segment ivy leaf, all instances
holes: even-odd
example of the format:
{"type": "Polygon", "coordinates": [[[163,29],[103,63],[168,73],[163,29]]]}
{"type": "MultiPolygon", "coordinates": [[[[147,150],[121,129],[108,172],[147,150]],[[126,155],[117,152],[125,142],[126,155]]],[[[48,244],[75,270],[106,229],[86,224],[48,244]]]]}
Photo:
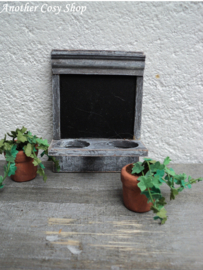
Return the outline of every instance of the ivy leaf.
{"type": "Polygon", "coordinates": [[[49,147],[48,141],[46,139],[44,140],[40,138],[37,138],[36,141],[39,145],[41,145],[49,147]]]}
{"type": "Polygon", "coordinates": [[[45,169],[45,166],[41,163],[38,165],[43,169],[45,169]]]}
{"type": "Polygon", "coordinates": [[[170,176],[166,175],[165,180],[167,180],[168,183],[166,183],[170,186],[168,187],[174,187],[173,182],[173,177],[169,175],[170,176]]]}
{"type": "Polygon", "coordinates": [[[57,172],[61,171],[60,170],[60,168],[59,161],[54,157],[50,156],[49,157],[47,153],[48,159],[48,161],[53,161],[57,172]]]}
{"type": "Polygon", "coordinates": [[[5,157],[7,162],[15,162],[15,157],[12,156],[10,152],[11,151],[6,151],[6,153],[5,157]]]}
{"type": "Polygon", "coordinates": [[[4,139],[1,139],[0,142],[0,149],[2,147],[4,143],[4,139]]]}
{"type": "Polygon", "coordinates": [[[163,170],[157,170],[155,175],[153,176],[157,176],[158,174],[159,178],[159,181],[162,183],[166,182],[162,179],[165,174],[165,171],[163,170]]]}
{"type": "Polygon", "coordinates": [[[149,163],[153,164],[157,162],[156,160],[150,160],[149,163]]]}
{"type": "Polygon", "coordinates": [[[9,169],[8,176],[15,175],[15,171],[17,170],[17,166],[16,168],[15,163],[11,163],[9,169]]]}
{"type": "Polygon", "coordinates": [[[164,170],[157,170],[155,175],[158,175],[162,178],[165,174],[164,170]]]}
{"type": "Polygon", "coordinates": [[[177,191],[180,192],[185,188],[181,186],[181,187],[178,188],[177,191]]]}
{"type": "Polygon", "coordinates": [[[30,157],[32,153],[32,146],[29,142],[25,147],[24,145],[24,151],[26,155],[26,156],[30,157]]]}
{"type": "Polygon", "coordinates": [[[0,184],[0,188],[1,190],[4,186],[5,185],[0,184]]]}
{"type": "Polygon", "coordinates": [[[177,189],[173,188],[171,188],[170,199],[170,200],[175,199],[175,196],[179,194],[177,193],[179,193],[177,189]]]}
{"type": "Polygon", "coordinates": [[[134,165],[132,169],[132,174],[139,174],[142,170],[143,172],[144,166],[140,165],[143,163],[139,162],[136,162],[138,163],[132,164],[134,165]]]}
{"type": "Polygon", "coordinates": [[[3,177],[1,176],[0,176],[0,183],[1,185],[3,181],[3,177]]]}
{"type": "Polygon", "coordinates": [[[21,130],[22,133],[25,133],[27,130],[28,129],[23,126],[21,130]]]}
{"type": "Polygon", "coordinates": [[[170,169],[166,167],[165,166],[165,170],[169,175],[174,176],[176,175],[174,170],[171,168],[170,169]]]}
{"type": "Polygon", "coordinates": [[[150,166],[150,170],[153,172],[156,172],[158,170],[164,170],[165,166],[166,165],[160,164],[159,160],[158,162],[155,163],[150,166]]]}
{"type": "Polygon", "coordinates": [[[166,165],[168,165],[170,163],[171,159],[168,157],[167,156],[164,160],[163,164],[166,165]]]}
{"type": "Polygon", "coordinates": [[[35,158],[33,162],[34,166],[38,166],[41,162],[42,161],[38,158],[35,158]]]}
{"type": "Polygon", "coordinates": [[[17,149],[16,151],[17,145],[13,145],[11,149],[11,155],[14,157],[16,157],[19,151],[17,149]]]}
{"type": "Polygon", "coordinates": [[[60,161],[56,160],[53,162],[55,163],[56,171],[59,172],[60,171],[60,167],[59,162],[60,161]]]}
{"type": "Polygon", "coordinates": [[[6,153],[5,157],[7,162],[15,162],[15,159],[18,153],[18,150],[16,150],[17,146],[18,145],[13,145],[10,151],[6,150],[8,151],[5,151],[6,153]]]}
{"type": "Polygon", "coordinates": [[[165,198],[164,197],[160,197],[158,201],[156,202],[156,206],[159,210],[166,204],[168,203],[165,202],[165,198]]]}
{"type": "Polygon", "coordinates": [[[152,188],[153,186],[153,184],[150,176],[141,176],[137,179],[141,182],[138,183],[138,186],[142,192],[143,191],[146,190],[148,188],[152,188]]]}
{"type": "Polygon", "coordinates": [[[165,198],[163,197],[159,199],[158,204],[162,205],[163,206],[168,203],[165,202],[165,198]]]}
{"type": "Polygon", "coordinates": [[[154,175],[154,177],[152,177],[152,182],[155,187],[158,188],[162,185],[162,182],[159,181],[160,178],[159,175],[154,175]]]}
{"type": "Polygon", "coordinates": [[[4,177],[7,173],[7,168],[9,164],[8,162],[4,167],[4,177]]]}
{"type": "Polygon", "coordinates": [[[43,168],[38,168],[37,172],[40,176],[44,176],[43,177],[44,182],[46,182],[47,178],[47,176],[46,176],[44,171],[43,168]]]}
{"type": "Polygon", "coordinates": [[[12,142],[5,142],[4,144],[4,148],[5,152],[6,150],[10,151],[12,147],[12,142]]]}
{"type": "Polygon", "coordinates": [[[154,175],[150,172],[152,171],[148,171],[145,175],[146,176],[152,176],[154,175]]]}
{"type": "Polygon", "coordinates": [[[153,164],[157,162],[156,160],[152,160],[151,158],[143,158],[144,160],[145,161],[150,163],[153,164]]]}
{"type": "Polygon", "coordinates": [[[203,180],[203,178],[201,176],[200,178],[194,179],[190,179],[188,182],[191,184],[193,184],[203,180]]]}
{"type": "Polygon", "coordinates": [[[17,136],[17,143],[23,142],[27,141],[27,139],[23,134],[22,132],[18,131],[17,136]]]}
{"type": "Polygon", "coordinates": [[[183,174],[175,175],[175,180],[174,180],[176,184],[180,185],[181,187],[185,187],[187,184],[188,183],[184,181],[187,179],[187,176],[184,172],[183,174]]]}
{"type": "Polygon", "coordinates": [[[192,187],[191,184],[189,184],[186,186],[190,189],[192,187]]]}
{"type": "Polygon", "coordinates": [[[181,186],[183,187],[187,186],[184,184],[186,184],[184,180],[181,180],[181,186]]]}
{"type": "Polygon", "coordinates": [[[166,217],[166,214],[167,212],[164,207],[157,213],[157,217],[158,215],[161,219],[162,218],[166,217]]]}
{"type": "Polygon", "coordinates": [[[167,215],[166,214],[167,212],[164,207],[158,212],[157,211],[155,218],[154,216],[154,220],[159,219],[161,220],[161,224],[164,224],[165,223],[167,219],[167,215]]]}
{"type": "MultiPolygon", "coordinates": [[[[162,197],[160,189],[156,189],[155,187],[151,187],[153,188],[150,190],[153,200],[153,204],[155,199],[155,201],[161,198],[162,197]]],[[[140,193],[143,194],[148,198],[148,202],[152,202],[151,199],[150,195],[148,190],[146,190],[140,193]]]]}

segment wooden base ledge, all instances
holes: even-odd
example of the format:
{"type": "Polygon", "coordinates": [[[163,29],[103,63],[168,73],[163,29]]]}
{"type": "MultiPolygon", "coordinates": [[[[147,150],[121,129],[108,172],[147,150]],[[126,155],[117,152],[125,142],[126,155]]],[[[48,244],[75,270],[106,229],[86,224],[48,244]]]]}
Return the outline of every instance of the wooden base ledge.
{"type": "MultiPolygon", "coordinates": [[[[125,164],[133,163],[139,161],[139,156],[148,156],[148,150],[141,141],[135,140],[111,139],[62,139],[60,140],[53,140],[50,145],[48,154],[55,157],[59,162],[61,168],[59,172],[119,172],[125,164]]],[[[54,167],[53,171],[56,171],[54,167]]]]}

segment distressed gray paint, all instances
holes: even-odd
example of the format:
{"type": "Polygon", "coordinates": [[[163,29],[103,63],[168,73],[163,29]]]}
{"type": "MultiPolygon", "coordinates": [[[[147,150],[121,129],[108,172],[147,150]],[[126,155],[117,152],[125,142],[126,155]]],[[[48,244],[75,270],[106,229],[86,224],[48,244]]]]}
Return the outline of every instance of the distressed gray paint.
{"type": "Polygon", "coordinates": [[[82,138],[81,140],[89,143],[90,145],[86,147],[82,148],[66,148],[66,145],[70,142],[74,141],[76,139],[71,139],[53,140],[49,148],[49,155],[58,156],[115,156],[129,156],[133,157],[138,156],[146,156],[148,155],[148,151],[141,141],[129,140],[123,140],[117,139],[119,140],[111,139],[86,139],[82,138]],[[111,143],[116,141],[121,142],[134,142],[138,144],[138,146],[133,148],[118,148],[112,145],[111,143]]]}
{"type": "Polygon", "coordinates": [[[87,74],[110,75],[122,75],[139,76],[143,76],[143,74],[145,63],[145,57],[143,53],[123,52],[118,52],[114,51],[110,52],[106,51],[57,51],[53,50],[51,55],[52,59],[52,70],[53,74],[87,74]]]}
{"type": "MultiPolygon", "coordinates": [[[[123,167],[127,164],[140,161],[138,156],[134,157],[122,156],[120,157],[116,156],[91,156],[87,157],[75,156],[65,156],[59,155],[61,156],[55,156],[55,157],[59,162],[60,168],[60,172],[120,172],[122,168],[123,167]]],[[[54,166],[53,167],[53,171],[56,172],[56,170],[54,166]]]]}
{"type": "Polygon", "coordinates": [[[142,61],[122,60],[96,60],[90,59],[92,60],[86,59],[55,59],[57,60],[52,60],[52,67],[55,68],[94,68],[101,69],[99,68],[106,69],[144,69],[144,65],[146,64],[142,61]]]}
{"type": "Polygon", "coordinates": [[[61,138],[60,123],[60,76],[58,75],[52,75],[52,83],[53,101],[53,139],[58,140],[61,138]]]}
{"type": "Polygon", "coordinates": [[[77,67],[73,69],[71,68],[53,68],[52,71],[53,74],[74,74],[99,75],[120,75],[137,76],[143,76],[143,70],[136,70],[118,69],[110,69],[98,68],[100,69],[94,68],[77,68],[77,67]]]}
{"type": "Polygon", "coordinates": [[[134,135],[136,140],[140,140],[141,138],[141,124],[142,106],[143,88],[143,77],[137,77],[136,82],[136,90],[135,113],[134,133],[134,135]]]}
{"type": "Polygon", "coordinates": [[[145,61],[145,55],[141,52],[134,52],[116,51],[112,51],[96,50],[98,51],[92,50],[52,50],[51,57],[53,59],[95,59],[118,60],[128,60],[145,61]]]}
{"type": "MultiPolygon", "coordinates": [[[[145,64],[145,54],[138,52],[100,51],[83,51],[53,50],[51,55],[52,61],[53,87],[53,99],[54,109],[53,114],[54,140],[60,140],[61,137],[60,132],[60,83],[59,78],[60,74],[79,74],[116,75],[123,76],[128,75],[137,77],[136,84],[135,117],[134,128],[134,138],[140,141],[141,127],[142,90],[143,82],[143,75],[145,64]]],[[[111,147],[107,145],[111,140],[102,141],[94,139],[90,141],[90,146],[86,148],[73,149],[61,147],[58,147],[56,142],[52,141],[49,150],[49,155],[57,157],[60,161],[61,171],[119,171],[122,167],[116,163],[120,160],[120,164],[125,165],[126,161],[126,158],[131,160],[136,157],[137,160],[139,156],[146,156],[148,151],[141,141],[138,142],[139,146],[137,148],[127,149],[111,147]]],[[[67,142],[67,139],[62,142],[67,142]]]]}
{"type": "MultiPolygon", "coordinates": [[[[8,176],[4,181],[5,187],[0,190],[0,223],[1,227],[0,240],[0,270],[65,270],[70,269],[85,270],[128,270],[132,269],[147,270],[203,270],[203,243],[202,239],[203,209],[203,182],[195,183],[191,189],[184,190],[177,196],[175,201],[169,201],[170,189],[166,186],[162,185],[162,191],[167,203],[166,207],[168,219],[164,225],[159,225],[159,221],[153,219],[153,212],[143,213],[136,213],[129,210],[123,205],[122,196],[122,186],[119,173],[80,173],[56,174],[52,172],[50,162],[44,162],[48,178],[45,184],[39,174],[34,180],[22,183],[13,182],[8,176]],[[82,252],[78,255],[72,254],[68,247],[72,243],[82,252]]],[[[185,173],[196,178],[203,175],[203,164],[174,164],[170,166],[178,173],[185,173]]],[[[3,175],[4,162],[0,160],[0,175],[3,175]]]]}

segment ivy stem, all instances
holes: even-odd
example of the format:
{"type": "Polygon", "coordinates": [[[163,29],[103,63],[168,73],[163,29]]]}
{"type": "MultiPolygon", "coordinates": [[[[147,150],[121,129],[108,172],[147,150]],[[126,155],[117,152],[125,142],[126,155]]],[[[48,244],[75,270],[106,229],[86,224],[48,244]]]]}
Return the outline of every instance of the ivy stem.
{"type": "Polygon", "coordinates": [[[161,179],[168,185],[167,181],[162,177],[161,179]]]}
{"type": "Polygon", "coordinates": [[[7,166],[7,170],[5,175],[4,176],[3,181],[4,181],[8,174],[10,167],[10,161],[7,166]]]}
{"type": "Polygon", "coordinates": [[[174,175],[172,178],[172,187],[174,187],[174,175]]]}
{"type": "Polygon", "coordinates": [[[147,189],[149,193],[151,201],[154,207],[154,205],[153,198],[151,193],[149,187],[147,189]]]}
{"type": "Polygon", "coordinates": [[[3,182],[8,175],[8,174],[10,167],[10,162],[8,162],[7,165],[7,169],[2,180],[1,184],[1,186],[3,182]]]}
{"type": "Polygon", "coordinates": [[[149,168],[150,174],[151,172],[150,166],[148,160],[147,163],[149,168]]]}

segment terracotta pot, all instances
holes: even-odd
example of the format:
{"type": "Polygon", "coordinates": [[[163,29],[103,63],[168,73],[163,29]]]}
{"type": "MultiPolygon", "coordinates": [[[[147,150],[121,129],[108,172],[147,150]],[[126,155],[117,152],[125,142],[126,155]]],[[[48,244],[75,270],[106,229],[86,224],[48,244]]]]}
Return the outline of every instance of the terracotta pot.
{"type": "Polygon", "coordinates": [[[133,165],[134,164],[129,164],[122,168],[121,173],[121,180],[123,184],[123,197],[124,205],[130,210],[137,212],[146,212],[150,211],[150,206],[151,208],[152,203],[147,203],[147,198],[145,195],[141,194],[141,192],[138,186],[137,187],[138,181],[139,180],[137,180],[139,176],[132,175],[131,172],[133,165]]]}
{"type": "MultiPolygon", "coordinates": [[[[33,162],[33,158],[27,157],[23,151],[19,151],[17,155],[15,160],[15,164],[17,168],[15,175],[11,175],[11,179],[17,182],[23,182],[31,180],[35,178],[37,174],[37,166],[34,166],[32,162],[33,162]]],[[[38,152],[37,150],[36,154],[36,156],[38,152]]]]}

